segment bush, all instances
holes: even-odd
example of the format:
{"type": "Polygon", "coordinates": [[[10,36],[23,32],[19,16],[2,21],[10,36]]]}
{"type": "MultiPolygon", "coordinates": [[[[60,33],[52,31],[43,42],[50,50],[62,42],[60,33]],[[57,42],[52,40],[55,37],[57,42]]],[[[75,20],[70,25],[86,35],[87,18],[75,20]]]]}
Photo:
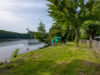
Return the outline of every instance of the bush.
{"type": "Polygon", "coordinates": [[[18,56],[19,50],[20,49],[14,49],[16,50],[12,53],[11,58],[12,60],[12,58],[16,58],[18,56]]]}

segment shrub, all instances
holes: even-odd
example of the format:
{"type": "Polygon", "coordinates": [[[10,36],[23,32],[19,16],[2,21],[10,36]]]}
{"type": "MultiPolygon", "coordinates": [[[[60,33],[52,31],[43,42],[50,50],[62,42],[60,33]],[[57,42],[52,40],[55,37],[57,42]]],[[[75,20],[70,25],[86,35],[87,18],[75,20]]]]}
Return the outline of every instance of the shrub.
{"type": "Polygon", "coordinates": [[[12,60],[12,58],[16,58],[18,56],[19,50],[20,49],[14,49],[16,50],[12,53],[11,58],[12,60]]]}

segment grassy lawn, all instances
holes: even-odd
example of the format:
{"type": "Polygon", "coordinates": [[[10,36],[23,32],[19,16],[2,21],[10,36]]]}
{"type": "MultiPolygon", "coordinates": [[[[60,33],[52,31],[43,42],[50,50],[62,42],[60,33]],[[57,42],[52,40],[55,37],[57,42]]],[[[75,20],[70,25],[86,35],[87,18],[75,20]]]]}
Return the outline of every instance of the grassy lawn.
{"type": "Polygon", "coordinates": [[[67,43],[66,45],[54,46],[43,49],[41,49],[34,51],[29,52],[23,55],[18,56],[14,61],[8,64],[2,65],[0,65],[0,75],[100,75],[100,57],[99,53],[97,53],[93,50],[85,47],[84,45],[80,45],[80,47],[78,48],[76,48],[74,43],[67,43]]]}

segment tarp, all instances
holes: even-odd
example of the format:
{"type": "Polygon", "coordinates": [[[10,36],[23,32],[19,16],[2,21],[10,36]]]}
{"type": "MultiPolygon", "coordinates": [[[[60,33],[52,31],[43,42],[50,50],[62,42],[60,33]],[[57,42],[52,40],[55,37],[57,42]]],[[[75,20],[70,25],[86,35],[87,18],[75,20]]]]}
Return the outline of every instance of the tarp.
{"type": "Polygon", "coordinates": [[[61,41],[62,37],[56,37],[50,42],[53,43],[57,43],[61,41]]]}

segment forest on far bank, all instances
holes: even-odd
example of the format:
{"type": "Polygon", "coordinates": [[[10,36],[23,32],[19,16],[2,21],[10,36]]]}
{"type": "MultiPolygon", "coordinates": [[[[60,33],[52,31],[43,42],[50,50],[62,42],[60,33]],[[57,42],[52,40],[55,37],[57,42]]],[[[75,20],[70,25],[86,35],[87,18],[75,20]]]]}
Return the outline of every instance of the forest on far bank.
{"type": "Polygon", "coordinates": [[[34,34],[32,35],[29,33],[19,33],[8,31],[0,30],[0,39],[33,39],[34,38],[34,34]]]}

